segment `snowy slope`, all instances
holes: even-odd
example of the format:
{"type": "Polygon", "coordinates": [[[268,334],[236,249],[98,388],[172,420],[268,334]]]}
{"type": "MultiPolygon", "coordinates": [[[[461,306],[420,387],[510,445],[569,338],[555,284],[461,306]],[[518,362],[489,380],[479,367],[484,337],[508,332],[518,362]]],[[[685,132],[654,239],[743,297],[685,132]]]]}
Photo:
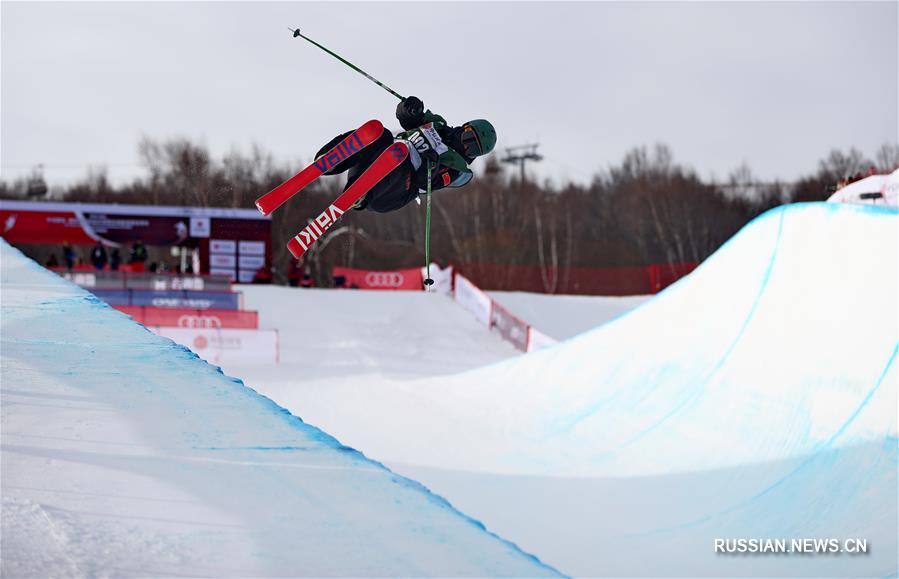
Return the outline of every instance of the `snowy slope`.
{"type": "Polygon", "coordinates": [[[396,475],[298,419],[168,340],[159,338],[0,242],[2,306],[2,352],[0,396],[2,403],[2,571],[3,577],[92,576],[527,576],[554,575],[553,570],[495,536],[416,483],[396,475]]]}
{"type": "Polygon", "coordinates": [[[543,333],[557,340],[565,340],[583,332],[594,329],[632,310],[653,296],[626,296],[622,297],[604,296],[555,295],[522,292],[510,292],[490,291],[489,295],[512,313],[543,333]]]}
{"type": "Polygon", "coordinates": [[[379,380],[334,376],[328,387],[306,388],[300,376],[291,390],[280,390],[277,400],[400,472],[414,476],[496,531],[568,574],[695,576],[753,574],[788,576],[894,575],[897,571],[897,299],[899,214],[892,210],[837,205],[813,204],[778,208],[753,221],[693,274],[630,313],[601,328],[541,352],[512,358],[471,372],[425,380],[379,380]],[[714,538],[816,538],[867,539],[871,550],[866,556],[715,556],[714,538]]]}
{"type": "MultiPolygon", "coordinates": [[[[250,387],[264,390],[267,397],[287,399],[299,388],[314,397],[320,391],[332,392],[345,388],[372,387],[377,384],[389,385],[419,378],[456,373],[521,355],[513,346],[487,331],[466,311],[445,296],[432,293],[401,291],[332,290],[306,289],[271,286],[241,285],[246,309],[258,310],[260,327],[277,329],[280,337],[280,364],[266,367],[234,364],[223,367],[227,373],[243,378],[250,387]]],[[[347,416],[365,409],[357,405],[362,399],[349,395],[342,399],[347,416]]]]}

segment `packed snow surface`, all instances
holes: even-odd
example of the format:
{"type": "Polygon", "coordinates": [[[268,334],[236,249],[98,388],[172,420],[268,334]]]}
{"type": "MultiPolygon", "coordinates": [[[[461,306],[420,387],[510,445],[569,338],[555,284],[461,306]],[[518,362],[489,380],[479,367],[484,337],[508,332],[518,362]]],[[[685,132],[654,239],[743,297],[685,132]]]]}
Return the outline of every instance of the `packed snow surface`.
{"type": "Polygon", "coordinates": [[[167,339],[159,338],[82,290],[43,269],[0,240],[0,288],[2,292],[2,359],[0,365],[2,436],[2,577],[162,576],[556,576],[556,572],[484,528],[417,483],[397,475],[307,424],[167,339]]]}
{"type": "Polygon", "coordinates": [[[489,296],[517,317],[547,335],[558,340],[568,339],[586,331],[594,329],[634,309],[652,296],[599,296],[539,294],[527,292],[512,292],[490,291],[489,296]]]}
{"type": "Polygon", "coordinates": [[[247,307],[260,309],[264,320],[305,333],[281,341],[285,373],[242,374],[253,386],[301,416],[394,469],[421,482],[498,533],[567,574],[585,576],[889,576],[897,574],[897,322],[899,214],[894,210],[830,204],[779,207],[754,220],[691,275],[615,321],[538,353],[518,356],[481,328],[477,334],[449,310],[453,302],[439,295],[335,292],[325,301],[322,292],[269,288],[247,294],[247,307]],[[715,539],[766,539],[804,539],[867,540],[868,554],[715,554],[715,539]],[[334,323],[320,340],[324,319],[334,323]],[[495,362],[476,369],[486,357],[495,362]]]}

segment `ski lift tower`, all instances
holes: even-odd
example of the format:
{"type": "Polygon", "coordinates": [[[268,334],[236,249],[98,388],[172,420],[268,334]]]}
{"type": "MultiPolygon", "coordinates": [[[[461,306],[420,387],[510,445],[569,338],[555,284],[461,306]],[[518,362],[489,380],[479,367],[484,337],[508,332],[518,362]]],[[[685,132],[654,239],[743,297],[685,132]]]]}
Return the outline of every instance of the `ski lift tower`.
{"type": "Polygon", "coordinates": [[[536,150],[540,143],[510,147],[506,149],[506,155],[500,160],[505,163],[518,164],[520,171],[520,181],[524,184],[525,176],[525,163],[528,161],[540,161],[544,158],[538,154],[536,150]]]}

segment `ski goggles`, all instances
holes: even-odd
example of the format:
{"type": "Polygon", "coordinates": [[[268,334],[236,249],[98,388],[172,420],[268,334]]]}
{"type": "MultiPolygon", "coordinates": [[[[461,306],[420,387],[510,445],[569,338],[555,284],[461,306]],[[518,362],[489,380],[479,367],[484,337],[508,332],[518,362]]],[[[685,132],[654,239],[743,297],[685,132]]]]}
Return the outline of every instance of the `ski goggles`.
{"type": "Polygon", "coordinates": [[[466,157],[473,158],[481,155],[481,151],[482,151],[478,137],[475,131],[470,125],[464,125],[461,137],[462,146],[466,157]]]}

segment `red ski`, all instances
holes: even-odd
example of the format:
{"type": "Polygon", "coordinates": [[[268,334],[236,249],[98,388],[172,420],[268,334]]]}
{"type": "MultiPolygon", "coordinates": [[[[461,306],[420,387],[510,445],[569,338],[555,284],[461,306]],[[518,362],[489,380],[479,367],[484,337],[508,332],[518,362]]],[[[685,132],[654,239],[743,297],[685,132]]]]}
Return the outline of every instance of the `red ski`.
{"type": "Polygon", "coordinates": [[[358,128],[310,165],[271,191],[256,200],[255,205],[263,215],[268,215],[324,173],[372,143],[382,134],[384,129],[382,123],[377,120],[371,120],[358,128]]]}
{"type": "Polygon", "coordinates": [[[320,237],[348,210],[362,197],[408,157],[408,146],[403,142],[396,142],[389,146],[357,179],[349,188],[345,191],[326,209],[306,226],[301,232],[288,242],[287,248],[295,258],[299,259],[310,246],[320,237]]]}

